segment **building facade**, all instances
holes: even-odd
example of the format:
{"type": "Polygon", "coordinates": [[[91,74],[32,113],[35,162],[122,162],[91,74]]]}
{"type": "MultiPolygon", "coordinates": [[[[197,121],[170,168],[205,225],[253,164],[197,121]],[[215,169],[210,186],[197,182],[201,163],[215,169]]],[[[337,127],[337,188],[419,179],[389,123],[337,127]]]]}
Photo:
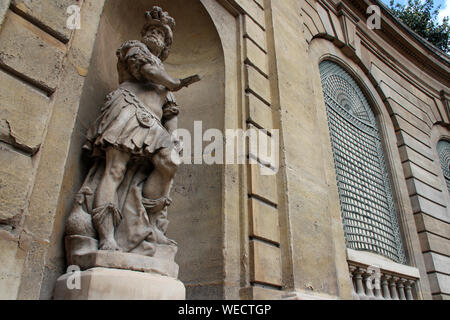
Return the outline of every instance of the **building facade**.
{"type": "Polygon", "coordinates": [[[2,165],[0,171],[0,299],[52,299],[56,279],[65,272],[64,225],[75,195],[90,165],[81,151],[87,129],[99,114],[105,95],[118,86],[115,51],[126,40],[138,38],[145,11],[157,4],[172,15],[177,23],[171,54],[165,65],[169,73],[178,77],[199,73],[203,80],[175,97],[182,108],[179,126],[194,133],[194,123],[202,123],[202,130],[254,129],[268,135],[279,152],[279,160],[273,174],[260,174],[259,167],[268,165],[258,158],[259,164],[181,164],[173,188],[173,204],[169,210],[169,236],[178,242],[179,279],[185,284],[188,299],[450,299],[450,168],[450,58],[398,22],[378,0],[135,0],[66,0],[48,1],[2,0],[0,4],[0,155],[2,165]],[[373,280],[380,285],[371,289],[373,280]]]}

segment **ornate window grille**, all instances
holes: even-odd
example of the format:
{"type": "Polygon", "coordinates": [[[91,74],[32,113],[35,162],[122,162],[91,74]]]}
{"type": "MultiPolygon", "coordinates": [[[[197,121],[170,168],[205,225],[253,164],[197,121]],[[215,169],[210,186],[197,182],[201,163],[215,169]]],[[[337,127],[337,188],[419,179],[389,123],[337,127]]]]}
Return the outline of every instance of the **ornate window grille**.
{"type": "Polygon", "coordinates": [[[376,120],[367,100],[353,77],[335,62],[325,61],[320,64],[320,70],[331,138],[342,216],[347,247],[351,249],[368,251],[380,254],[396,262],[406,263],[389,177],[376,120]]]}
{"type": "Polygon", "coordinates": [[[445,140],[442,140],[438,142],[437,148],[440,160],[441,167],[443,171],[444,177],[446,181],[447,187],[450,193],[450,142],[445,140]]]}

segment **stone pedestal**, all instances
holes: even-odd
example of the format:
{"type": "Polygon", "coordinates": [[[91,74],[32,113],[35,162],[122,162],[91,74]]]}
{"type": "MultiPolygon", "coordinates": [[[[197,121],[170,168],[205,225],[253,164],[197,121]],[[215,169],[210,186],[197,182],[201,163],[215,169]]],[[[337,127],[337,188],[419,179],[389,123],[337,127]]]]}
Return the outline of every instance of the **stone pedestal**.
{"type": "Polygon", "coordinates": [[[96,267],[80,272],[80,289],[69,289],[68,283],[72,283],[70,277],[74,277],[74,273],[70,273],[65,274],[58,279],[56,285],[54,299],[57,300],[185,300],[185,288],[182,282],[174,278],[155,274],[136,271],[96,267]]]}
{"type": "MultiPolygon", "coordinates": [[[[177,250],[176,246],[158,245],[154,256],[150,257],[137,254],[114,251],[92,250],[71,250],[72,254],[68,256],[68,264],[84,271],[66,273],[57,280],[54,296],[54,300],[185,300],[185,286],[177,279],[178,273],[178,265],[173,261],[177,250]]],[[[68,243],[69,237],[66,241],[66,248],[68,243]]]]}

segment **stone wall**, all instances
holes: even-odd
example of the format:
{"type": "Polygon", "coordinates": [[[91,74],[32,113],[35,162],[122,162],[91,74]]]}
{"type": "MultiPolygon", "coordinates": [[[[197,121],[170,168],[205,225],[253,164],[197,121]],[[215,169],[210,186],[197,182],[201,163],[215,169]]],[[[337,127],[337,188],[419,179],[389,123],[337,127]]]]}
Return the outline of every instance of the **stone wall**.
{"type": "Polygon", "coordinates": [[[89,164],[80,151],[86,129],[96,115],[106,93],[117,86],[114,50],[125,40],[138,37],[143,11],[158,3],[175,17],[178,26],[167,68],[170,73],[180,77],[199,72],[204,78],[192,91],[176,94],[182,109],[181,126],[192,131],[193,121],[203,120],[204,128],[280,130],[280,168],[275,175],[261,176],[258,165],[182,165],[175,181],[170,217],[169,236],[179,243],[180,278],[186,285],[189,298],[238,299],[321,298],[351,299],[351,286],[331,148],[318,64],[327,58],[339,63],[355,77],[369,99],[379,122],[409,265],[419,271],[418,298],[448,299],[450,295],[449,280],[450,233],[449,198],[436,150],[438,139],[449,138],[449,58],[421,42],[383,11],[381,30],[375,32],[366,26],[366,6],[376,1],[283,0],[192,0],[162,1],[136,0],[131,8],[122,0],[85,0],[32,1],[14,0],[0,2],[0,159],[0,299],[51,299],[56,278],[65,270],[63,239],[65,218],[89,164]],[[65,27],[67,6],[81,4],[81,30],[70,31],[65,27]]]}
{"type": "Polygon", "coordinates": [[[65,27],[67,18],[66,9],[70,4],[80,4],[79,1],[64,0],[58,1],[18,1],[2,1],[0,9],[0,76],[2,85],[0,89],[1,149],[0,155],[2,164],[1,174],[2,187],[0,191],[1,204],[0,211],[0,254],[2,263],[0,267],[0,297],[4,299],[39,299],[44,275],[45,264],[54,224],[54,219],[61,190],[61,182],[67,158],[68,139],[72,134],[73,125],[77,112],[80,93],[89,64],[93,44],[103,1],[84,1],[82,5],[82,18],[83,32],[73,32],[65,27]]]}
{"type": "Polygon", "coordinates": [[[365,13],[369,1],[349,1],[336,6],[329,1],[303,0],[301,4],[303,27],[303,33],[312,51],[311,55],[317,55],[330,59],[334,58],[354,72],[356,76],[367,87],[367,94],[377,99],[381,97],[380,110],[375,110],[378,114],[387,112],[390,119],[379,119],[383,128],[385,120],[390,127],[384,134],[386,140],[396,132],[392,144],[385,145],[387,156],[391,161],[391,177],[402,227],[403,235],[410,265],[416,266],[421,272],[424,293],[428,291],[426,282],[424,278],[428,277],[431,295],[437,299],[449,299],[449,287],[450,273],[444,262],[448,260],[450,245],[449,239],[450,225],[449,207],[450,203],[449,195],[436,151],[436,145],[439,138],[449,138],[449,57],[435,49],[429,51],[427,46],[416,39],[412,39],[411,35],[383,11],[381,32],[370,31],[365,22],[368,17],[365,13]],[[389,148],[395,143],[397,148],[389,148]],[[424,256],[419,255],[420,250],[424,256]]]}

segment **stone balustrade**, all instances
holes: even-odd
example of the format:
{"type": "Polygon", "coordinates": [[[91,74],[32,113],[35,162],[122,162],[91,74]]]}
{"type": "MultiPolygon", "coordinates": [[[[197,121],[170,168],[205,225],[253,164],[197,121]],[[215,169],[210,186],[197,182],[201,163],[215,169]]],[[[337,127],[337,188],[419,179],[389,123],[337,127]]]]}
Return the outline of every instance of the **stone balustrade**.
{"type": "Polygon", "coordinates": [[[417,269],[412,267],[403,265],[396,263],[374,254],[347,249],[347,259],[349,266],[349,273],[353,289],[353,300],[417,300],[417,295],[416,290],[419,279],[419,273],[417,269]]]}

